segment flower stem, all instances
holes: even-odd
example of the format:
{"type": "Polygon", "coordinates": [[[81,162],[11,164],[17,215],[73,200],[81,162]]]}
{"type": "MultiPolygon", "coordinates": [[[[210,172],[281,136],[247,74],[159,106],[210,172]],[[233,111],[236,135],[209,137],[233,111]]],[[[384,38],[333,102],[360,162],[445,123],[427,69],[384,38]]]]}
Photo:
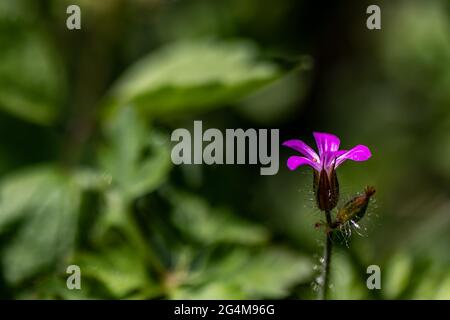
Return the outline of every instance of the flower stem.
{"type": "Polygon", "coordinates": [[[321,278],[319,294],[319,300],[327,300],[327,293],[329,285],[330,269],[332,250],[331,231],[331,225],[332,223],[330,211],[325,211],[326,218],[327,224],[326,239],[324,251],[323,261],[323,265],[321,278]]]}

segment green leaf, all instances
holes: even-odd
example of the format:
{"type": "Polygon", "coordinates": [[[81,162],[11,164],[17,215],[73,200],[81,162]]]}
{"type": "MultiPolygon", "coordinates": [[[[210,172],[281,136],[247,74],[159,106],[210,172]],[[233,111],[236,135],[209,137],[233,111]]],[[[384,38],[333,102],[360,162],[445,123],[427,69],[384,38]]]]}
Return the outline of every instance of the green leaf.
{"type": "Polygon", "coordinates": [[[123,246],[119,247],[111,248],[93,253],[82,253],[75,259],[75,263],[79,265],[82,272],[83,277],[90,279],[94,279],[102,283],[104,287],[108,289],[115,298],[123,298],[132,293],[136,294],[137,291],[143,292],[147,295],[152,295],[159,293],[158,286],[150,281],[144,263],[134,251],[128,247],[123,246]]]}
{"type": "Polygon", "coordinates": [[[388,299],[394,299],[400,295],[406,288],[410,281],[412,270],[412,263],[411,259],[407,254],[403,253],[398,253],[391,258],[386,268],[386,272],[384,284],[383,292],[388,299]]]}
{"type": "Polygon", "coordinates": [[[197,42],[179,42],[162,48],[139,61],[120,79],[113,93],[120,105],[131,103],[153,115],[170,114],[221,105],[231,103],[277,78],[280,73],[277,67],[273,63],[257,61],[258,52],[255,47],[247,42],[231,42],[199,41],[197,42]]]}
{"type": "Polygon", "coordinates": [[[339,250],[335,250],[332,259],[332,263],[330,273],[330,290],[328,290],[329,298],[334,300],[343,299],[366,299],[369,292],[369,290],[366,285],[366,281],[361,278],[356,271],[354,266],[348,256],[344,254],[340,254],[339,250]]]}
{"type": "Polygon", "coordinates": [[[180,287],[172,291],[171,298],[178,299],[258,299],[264,298],[273,299],[286,297],[291,287],[308,280],[312,274],[312,265],[308,259],[282,247],[268,247],[263,250],[253,253],[243,249],[237,249],[228,254],[223,258],[197,272],[193,272],[187,281],[188,285],[180,287]]]}
{"type": "Polygon", "coordinates": [[[41,124],[51,123],[57,116],[64,96],[65,88],[64,72],[62,64],[49,39],[41,28],[37,19],[27,12],[34,10],[34,3],[22,1],[7,1],[3,1],[0,10],[6,10],[5,14],[0,13],[0,63],[0,108],[23,119],[41,124]]]}
{"type": "Polygon", "coordinates": [[[224,208],[213,208],[209,206],[205,200],[192,194],[177,192],[170,192],[171,201],[174,205],[174,210],[171,216],[173,223],[183,232],[191,238],[203,244],[226,243],[231,243],[251,245],[265,243],[269,237],[268,231],[264,228],[240,218],[224,208]]]}
{"type": "Polygon", "coordinates": [[[54,267],[56,263],[61,261],[72,253],[77,227],[78,214],[80,202],[80,191],[69,175],[51,167],[41,167],[24,171],[8,177],[0,183],[0,232],[13,229],[12,236],[8,238],[8,242],[3,243],[3,253],[1,259],[4,274],[8,282],[15,284],[29,277],[46,268],[54,267]]]}
{"type": "Polygon", "coordinates": [[[437,300],[449,300],[450,298],[450,275],[449,273],[445,279],[438,285],[438,289],[434,298],[437,300]]]}
{"type": "MultiPolygon", "coordinates": [[[[422,269],[420,272],[416,272],[417,269],[417,260],[415,261],[411,260],[412,264],[415,264],[416,271],[408,273],[409,279],[408,289],[401,293],[400,299],[410,299],[414,300],[417,299],[421,300],[426,299],[428,300],[445,299],[445,295],[449,296],[450,292],[448,289],[450,289],[450,275],[448,272],[448,264],[443,265],[436,261],[422,269]],[[412,278],[411,275],[415,275],[412,278]]],[[[392,299],[392,296],[387,296],[388,299],[392,299]]],[[[399,296],[393,298],[398,298],[399,296]]]]}
{"type": "Polygon", "coordinates": [[[288,119],[295,111],[299,109],[299,101],[307,94],[308,84],[307,78],[303,71],[307,67],[307,62],[303,62],[297,69],[289,73],[243,99],[238,105],[237,110],[259,124],[272,124],[288,119]]]}
{"type": "Polygon", "coordinates": [[[83,191],[104,191],[111,185],[112,181],[112,177],[108,174],[99,172],[99,170],[93,168],[85,167],[80,167],[75,171],[73,176],[74,180],[79,186],[83,191]]]}
{"type": "Polygon", "coordinates": [[[38,8],[36,6],[36,2],[31,0],[4,0],[0,2],[0,25],[6,25],[10,24],[15,25],[23,24],[31,21],[36,18],[36,12],[38,8]]]}
{"type": "Polygon", "coordinates": [[[106,175],[110,176],[113,188],[117,188],[122,196],[127,200],[131,200],[137,197],[155,190],[166,178],[171,168],[170,151],[169,141],[155,130],[148,131],[142,118],[139,118],[134,109],[129,106],[120,110],[116,117],[109,121],[106,128],[106,135],[108,140],[107,145],[100,153],[100,164],[106,175]]]}

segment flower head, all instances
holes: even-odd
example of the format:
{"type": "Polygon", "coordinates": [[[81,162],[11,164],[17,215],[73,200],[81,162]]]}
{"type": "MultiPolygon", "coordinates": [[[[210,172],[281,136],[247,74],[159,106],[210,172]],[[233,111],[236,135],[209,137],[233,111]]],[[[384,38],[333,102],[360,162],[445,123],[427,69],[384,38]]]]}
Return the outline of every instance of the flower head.
{"type": "Polygon", "coordinates": [[[349,150],[339,150],[340,140],[337,136],[327,133],[313,132],[319,153],[318,155],[314,150],[301,140],[289,140],[284,142],[283,145],[297,151],[304,156],[291,156],[288,160],[287,165],[290,170],[294,170],[303,165],[307,165],[319,172],[325,170],[329,175],[333,168],[335,169],[342,164],[345,160],[362,161],[366,161],[371,157],[371,153],[368,147],[363,145],[358,145],[349,150]]]}
{"type": "Polygon", "coordinates": [[[303,156],[292,156],[288,158],[287,165],[290,170],[294,170],[301,166],[306,165],[314,168],[314,190],[319,209],[329,211],[335,207],[339,198],[339,186],[335,170],[338,167],[346,160],[361,161],[366,161],[371,157],[371,153],[368,147],[363,145],[358,145],[349,150],[339,150],[340,140],[337,136],[327,133],[315,132],[313,133],[319,153],[317,154],[314,150],[301,140],[291,140],[285,141],[282,145],[298,151],[303,156]]]}

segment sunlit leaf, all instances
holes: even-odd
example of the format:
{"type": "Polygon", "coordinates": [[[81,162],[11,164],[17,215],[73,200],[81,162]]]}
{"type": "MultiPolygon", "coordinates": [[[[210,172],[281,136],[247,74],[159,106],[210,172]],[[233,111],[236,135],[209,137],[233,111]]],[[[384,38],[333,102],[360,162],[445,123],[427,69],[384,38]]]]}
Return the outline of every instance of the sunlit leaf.
{"type": "Polygon", "coordinates": [[[141,195],[155,190],[166,178],[171,167],[169,141],[165,139],[155,130],[147,130],[145,122],[137,114],[132,107],[122,108],[115,118],[109,122],[106,129],[107,143],[106,147],[100,152],[100,161],[101,167],[111,179],[112,186],[117,188],[123,197],[127,199],[132,199],[141,195]]]}
{"type": "Polygon", "coordinates": [[[111,293],[116,298],[124,298],[129,294],[138,291],[144,291],[149,295],[151,288],[155,294],[159,290],[150,280],[147,274],[144,263],[139,259],[139,255],[136,255],[134,251],[128,247],[116,247],[101,251],[97,251],[94,253],[84,253],[76,257],[75,261],[80,267],[86,279],[94,279],[101,282],[111,293]]]}
{"type": "MultiPolygon", "coordinates": [[[[332,265],[330,275],[330,288],[328,292],[330,299],[364,299],[369,291],[369,290],[366,286],[366,281],[357,274],[355,267],[348,258],[348,256],[338,251],[332,256],[332,265]]],[[[319,272],[321,268],[318,260],[316,268],[319,272]]]]}
{"type": "Polygon", "coordinates": [[[169,45],[152,53],[135,64],[120,80],[114,91],[113,96],[122,104],[132,103],[150,114],[161,114],[174,113],[216,106],[233,102],[260,87],[277,78],[280,72],[274,63],[258,61],[256,48],[248,42],[238,42],[228,43],[209,41],[201,42],[182,42],[169,45]]]}
{"type": "Polygon", "coordinates": [[[282,298],[287,296],[290,288],[310,278],[312,273],[312,266],[310,260],[289,250],[279,247],[270,247],[254,253],[244,250],[235,250],[220,260],[216,261],[198,273],[194,273],[190,286],[181,287],[173,291],[172,298],[179,299],[187,298],[192,299],[241,299],[282,298]]]}
{"type": "Polygon", "coordinates": [[[12,283],[16,283],[60,262],[65,257],[69,256],[72,252],[77,227],[78,213],[80,201],[80,191],[69,175],[51,167],[41,167],[35,169],[21,172],[4,179],[0,184],[0,230],[4,231],[9,230],[12,234],[7,243],[3,243],[4,250],[1,260],[6,279],[12,283]]]}
{"type": "Polygon", "coordinates": [[[181,193],[174,193],[171,194],[175,208],[171,217],[174,224],[190,237],[204,244],[220,243],[221,242],[230,243],[253,244],[260,244],[266,242],[269,237],[268,231],[264,228],[248,221],[233,214],[229,211],[223,208],[213,208],[208,205],[206,201],[199,197],[191,194],[181,193]]]}
{"type": "Polygon", "coordinates": [[[399,253],[394,256],[389,262],[385,272],[385,276],[383,292],[387,298],[393,299],[400,295],[409,283],[412,269],[411,260],[409,256],[404,253],[399,253]]]}

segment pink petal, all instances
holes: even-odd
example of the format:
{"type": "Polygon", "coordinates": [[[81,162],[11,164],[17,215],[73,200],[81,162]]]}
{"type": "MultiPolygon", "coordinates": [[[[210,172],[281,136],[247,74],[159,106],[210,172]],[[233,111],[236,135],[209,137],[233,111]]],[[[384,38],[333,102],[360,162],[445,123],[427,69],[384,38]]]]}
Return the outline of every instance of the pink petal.
{"type": "Polygon", "coordinates": [[[300,166],[306,165],[310,166],[315,169],[315,170],[320,171],[320,165],[316,162],[307,158],[299,156],[292,156],[288,158],[287,165],[290,170],[294,170],[300,166]]]}
{"type": "Polygon", "coordinates": [[[293,140],[289,140],[284,142],[282,145],[290,148],[295,150],[299,152],[305,156],[309,159],[313,160],[314,158],[317,162],[319,161],[319,157],[315,151],[305,143],[303,141],[294,139],[293,140]]]}
{"type": "Polygon", "coordinates": [[[338,151],[340,143],[340,139],[336,136],[332,134],[326,133],[317,132],[313,132],[313,133],[319,152],[320,157],[323,154],[327,152],[334,152],[338,151]]]}
{"type": "Polygon", "coordinates": [[[334,157],[337,158],[344,154],[348,152],[348,150],[339,150],[334,153],[334,157]]]}
{"type": "Polygon", "coordinates": [[[336,162],[336,167],[343,163],[347,159],[355,161],[364,161],[368,160],[371,156],[371,152],[367,146],[362,145],[358,145],[348,151],[337,157],[336,162]]]}
{"type": "Polygon", "coordinates": [[[348,150],[339,150],[335,152],[325,152],[322,156],[321,164],[323,164],[323,166],[329,173],[333,166],[335,168],[337,167],[336,162],[337,158],[344,154],[348,152],[348,150]]]}
{"type": "Polygon", "coordinates": [[[336,157],[337,159],[336,153],[338,152],[326,152],[322,154],[320,163],[322,167],[323,168],[327,170],[329,173],[334,164],[336,157]]]}

